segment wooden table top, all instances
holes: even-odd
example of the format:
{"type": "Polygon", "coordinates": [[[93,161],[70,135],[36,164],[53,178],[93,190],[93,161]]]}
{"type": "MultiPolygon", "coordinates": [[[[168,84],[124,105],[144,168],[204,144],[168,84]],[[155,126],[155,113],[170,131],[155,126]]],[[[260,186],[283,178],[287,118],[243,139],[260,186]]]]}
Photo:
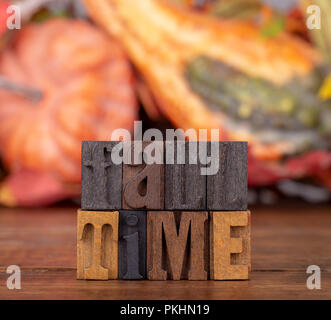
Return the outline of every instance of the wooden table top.
{"type": "Polygon", "coordinates": [[[166,299],[331,299],[331,206],[325,206],[290,205],[281,207],[264,207],[250,208],[252,213],[252,273],[249,281],[94,281],[76,280],[76,208],[24,209],[0,209],[0,299],[166,299]],[[6,268],[10,265],[19,265],[22,271],[21,290],[8,290],[6,286],[6,268]],[[308,290],[306,286],[307,277],[306,270],[309,265],[318,265],[321,269],[321,290],[308,290]]]}

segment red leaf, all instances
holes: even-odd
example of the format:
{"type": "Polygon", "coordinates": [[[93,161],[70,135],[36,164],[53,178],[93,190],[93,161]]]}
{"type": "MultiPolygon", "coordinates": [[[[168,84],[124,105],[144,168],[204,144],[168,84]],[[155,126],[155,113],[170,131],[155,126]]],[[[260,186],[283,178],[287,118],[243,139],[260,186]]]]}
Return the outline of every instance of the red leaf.
{"type": "Polygon", "coordinates": [[[292,177],[300,178],[306,176],[314,176],[325,173],[331,169],[331,152],[326,151],[322,150],[318,150],[316,151],[312,151],[302,156],[292,158],[287,161],[286,166],[291,173],[292,177]]]}
{"type": "Polygon", "coordinates": [[[272,185],[283,179],[297,179],[309,177],[318,181],[331,190],[331,152],[327,151],[319,150],[317,151],[312,151],[304,155],[293,157],[283,162],[274,162],[270,163],[261,161],[256,158],[249,152],[248,164],[249,168],[248,179],[249,186],[255,186],[272,185]]]}
{"type": "Polygon", "coordinates": [[[0,203],[7,206],[20,206],[27,207],[46,206],[65,199],[71,198],[80,194],[80,185],[75,185],[71,186],[65,185],[49,174],[29,169],[22,169],[11,174],[0,187],[0,203]]]}
{"type": "Polygon", "coordinates": [[[7,13],[7,8],[9,7],[10,3],[9,1],[4,1],[0,0],[0,36],[7,31],[7,20],[9,16],[7,13]]]}

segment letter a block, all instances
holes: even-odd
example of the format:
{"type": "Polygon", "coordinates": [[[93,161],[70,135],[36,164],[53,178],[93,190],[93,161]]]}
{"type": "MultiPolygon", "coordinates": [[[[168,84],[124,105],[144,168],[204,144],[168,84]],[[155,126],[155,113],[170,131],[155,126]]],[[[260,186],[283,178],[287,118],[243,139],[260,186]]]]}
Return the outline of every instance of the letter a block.
{"type": "Polygon", "coordinates": [[[134,150],[137,148],[139,149],[139,144],[132,144],[131,149],[131,164],[123,164],[123,188],[122,209],[129,209],[133,210],[138,209],[163,210],[164,206],[164,175],[163,152],[163,142],[159,143],[154,142],[152,146],[156,146],[154,154],[158,154],[162,159],[162,164],[152,163],[154,164],[146,164],[144,160],[145,159],[144,152],[147,156],[151,153],[149,149],[150,142],[143,141],[141,150],[134,150]],[[141,164],[137,162],[134,157],[135,152],[137,154],[142,154],[141,164]]]}
{"type": "Polygon", "coordinates": [[[210,229],[210,278],[214,280],[241,280],[248,279],[250,268],[250,256],[251,252],[250,235],[250,211],[240,211],[236,212],[211,212],[210,229]]]}
{"type": "Polygon", "coordinates": [[[147,275],[149,280],[165,280],[169,279],[176,280],[186,279],[191,280],[207,280],[208,276],[208,212],[175,212],[165,211],[163,212],[148,212],[147,221],[147,275]]]}
{"type": "Polygon", "coordinates": [[[111,279],[117,279],[118,275],[118,224],[119,214],[117,211],[111,212],[104,212],[82,211],[78,210],[78,217],[77,242],[77,278],[80,279],[106,280],[111,279]]]}

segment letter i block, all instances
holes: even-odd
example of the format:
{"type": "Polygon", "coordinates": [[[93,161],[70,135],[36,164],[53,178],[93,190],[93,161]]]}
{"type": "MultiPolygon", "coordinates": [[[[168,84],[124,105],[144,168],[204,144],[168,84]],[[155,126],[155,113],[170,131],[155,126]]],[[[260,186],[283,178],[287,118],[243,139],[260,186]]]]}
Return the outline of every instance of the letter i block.
{"type": "Polygon", "coordinates": [[[146,278],[146,211],[120,211],[119,220],[119,279],[130,280],[136,279],[137,280],[146,278]]]}
{"type": "Polygon", "coordinates": [[[208,276],[209,263],[208,222],[208,212],[175,212],[166,211],[162,212],[148,212],[147,221],[147,276],[149,280],[179,280],[183,279],[194,280],[207,280],[208,276]]]}
{"type": "Polygon", "coordinates": [[[78,210],[78,217],[77,240],[77,279],[84,279],[99,280],[118,279],[118,223],[119,215],[118,211],[110,212],[102,212],[84,211],[78,210]]]}
{"type": "Polygon", "coordinates": [[[239,211],[237,212],[211,212],[210,229],[210,278],[214,280],[241,280],[248,279],[251,266],[250,265],[251,244],[250,233],[250,211],[239,211]]]}

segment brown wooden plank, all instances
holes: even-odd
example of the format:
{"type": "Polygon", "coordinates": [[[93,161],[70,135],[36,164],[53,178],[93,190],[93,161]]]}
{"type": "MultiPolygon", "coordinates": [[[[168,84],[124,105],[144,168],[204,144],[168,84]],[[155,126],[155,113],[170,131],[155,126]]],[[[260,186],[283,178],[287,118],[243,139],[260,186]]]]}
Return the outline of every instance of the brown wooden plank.
{"type": "MultiPolygon", "coordinates": [[[[331,257],[329,248],[324,244],[331,242],[331,217],[330,213],[331,205],[311,205],[294,203],[294,205],[251,207],[252,233],[252,270],[294,270],[303,269],[312,264],[316,264],[325,270],[331,267],[331,257]]],[[[76,233],[77,207],[59,207],[50,208],[17,209],[0,208],[0,268],[13,264],[21,265],[25,267],[57,267],[76,268],[76,233]]]]}
{"type": "Polygon", "coordinates": [[[291,204],[251,207],[252,217],[252,270],[249,281],[120,281],[116,280],[106,281],[86,281],[76,280],[76,232],[77,208],[60,206],[53,208],[15,209],[0,208],[0,299],[146,299],[331,299],[331,261],[330,248],[327,244],[331,242],[331,205],[312,205],[295,202],[291,204]],[[8,290],[5,285],[8,275],[4,272],[9,265],[20,265],[22,272],[22,290],[8,290]],[[306,270],[310,264],[320,265],[322,274],[322,290],[308,290],[306,286],[307,275],[306,270]]]}
{"type": "Polygon", "coordinates": [[[140,300],[153,300],[166,299],[175,300],[180,299],[195,300],[246,299],[330,299],[331,272],[322,272],[322,290],[308,290],[305,285],[307,277],[305,270],[291,271],[276,271],[252,272],[249,281],[150,281],[146,280],[134,281],[117,280],[105,281],[86,281],[76,280],[76,270],[72,269],[22,269],[22,290],[8,290],[5,285],[8,274],[0,269],[0,299],[85,299],[140,300]]]}

